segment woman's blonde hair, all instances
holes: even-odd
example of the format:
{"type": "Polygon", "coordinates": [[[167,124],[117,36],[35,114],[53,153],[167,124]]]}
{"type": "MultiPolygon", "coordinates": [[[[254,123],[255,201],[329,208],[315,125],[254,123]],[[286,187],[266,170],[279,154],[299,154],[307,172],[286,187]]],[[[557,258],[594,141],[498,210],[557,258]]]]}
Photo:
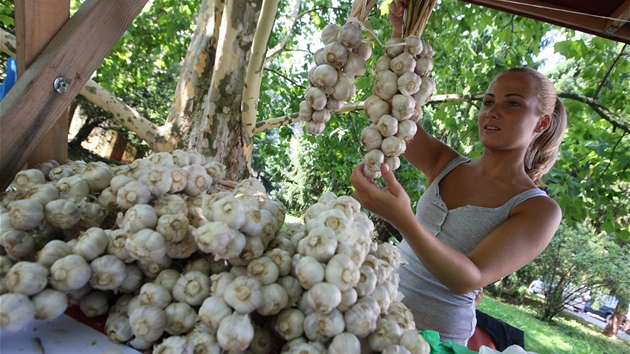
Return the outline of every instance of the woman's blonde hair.
{"type": "Polygon", "coordinates": [[[535,80],[538,91],[537,99],[539,107],[540,113],[545,115],[549,115],[551,119],[549,127],[545,130],[531,142],[525,155],[524,163],[526,172],[533,182],[538,186],[542,186],[546,185],[540,180],[552,168],[557,158],[559,150],[567,125],[567,115],[565,107],[558,97],[551,81],[543,74],[534,69],[522,67],[507,70],[506,72],[521,72],[526,74],[535,80]]]}

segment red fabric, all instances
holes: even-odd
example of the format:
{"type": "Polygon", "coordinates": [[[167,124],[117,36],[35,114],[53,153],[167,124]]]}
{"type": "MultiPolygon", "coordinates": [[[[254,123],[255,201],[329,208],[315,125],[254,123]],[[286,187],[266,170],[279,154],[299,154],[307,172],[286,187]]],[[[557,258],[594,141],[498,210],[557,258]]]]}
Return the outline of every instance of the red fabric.
{"type": "Polygon", "coordinates": [[[100,332],[105,334],[105,325],[107,317],[106,315],[99,316],[92,318],[86,317],[77,305],[73,305],[66,308],[65,314],[74,319],[100,332]]]}
{"type": "Polygon", "coordinates": [[[475,331],[472,336],[469,340],[467,345],[468,349],[475,351],[479,351],[480,347],[483,345],[492,349],[497,349],[492,339],[489,334],[478,326],[476,326],[475,331]]]}

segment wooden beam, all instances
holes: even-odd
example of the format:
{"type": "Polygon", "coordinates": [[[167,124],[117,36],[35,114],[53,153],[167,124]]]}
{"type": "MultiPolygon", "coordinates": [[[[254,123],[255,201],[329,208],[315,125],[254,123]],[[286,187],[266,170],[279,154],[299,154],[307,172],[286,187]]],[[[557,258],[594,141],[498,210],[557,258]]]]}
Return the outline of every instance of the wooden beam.
{"type": "MultiPolygon", "coordinates": [[[[18,70],[18,77],[22,75],[40,53],[70,17],[70,0],[15,0],[15,18],[17,43],[16,47],[17,53],[16,57],[18,70]]],[[[61,164],[66,163],[68,155],[68,145],[67,141],[68,131],[68,113],[66,109],[61,114],[53,126],[40,141],[29,157],[27,166],[34,167],[48,160],[55,160],[61,164]]]]}
{"type": "Polygon", "coordinates": [[[56,119],[78,93],[104,58],[149,0],[86,0],[46,47],[0,103],[0,187],[4,190],[12,180],[14,176],[26,162],[27,158],[44,135],[55,123],[56,119]],[[53,84],[58,77],[73,81],[64,93],[58,93],[53,88],[53,84]]]}
{"type": "MultiPolygon", "coordinates": [[[[607,26],[608,19],[601,17],[596,17],[586,13],[576,13],[573,9],[552,4],[548,2],[536,0],[520,0],[517,2],[506,2],[494,0],[462,0],[464,1],[473,4],[495,9],[501,11],[514,14],[584,32],[626,43],[630,43],[630,37],[627,31],[621,30],[611,34],[605,33],[607,26]]],[[[627,28],[622,24],[623,29],[627,28]]]]}
{"type": "Polygon", "coordinates": [[[617,19],[615,20],[607,20],[603,33],[611,35],[626,24],[626,21],[630,20],[630,0],[626,0],[623,4],[621,4],[617,10],[613,12],[610,17],[617,19]]]}

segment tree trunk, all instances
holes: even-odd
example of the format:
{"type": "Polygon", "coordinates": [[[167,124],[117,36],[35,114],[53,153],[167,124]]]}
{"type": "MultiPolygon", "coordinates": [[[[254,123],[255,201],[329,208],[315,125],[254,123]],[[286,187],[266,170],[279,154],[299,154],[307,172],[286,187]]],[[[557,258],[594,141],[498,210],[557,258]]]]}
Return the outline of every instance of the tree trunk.
{"type": "Polygon", "coordinates": [[[240,0],[226,2],[224,9],[221,1],[206,0],[201,4],[196,31],[186,58],[184,66],[180,80],[181,85],[177,88],[174,106],[169,115],[168,121],[173,123],[172,133],[179,135],[181,139],[178,147],[194,150],[225,164],[227,168],[226,178],[239,181],[248,175],[247,163],[244,151],[249,139],[243,128],[241,104],[251,47],[263,0],[246,1],[240,0]]]}

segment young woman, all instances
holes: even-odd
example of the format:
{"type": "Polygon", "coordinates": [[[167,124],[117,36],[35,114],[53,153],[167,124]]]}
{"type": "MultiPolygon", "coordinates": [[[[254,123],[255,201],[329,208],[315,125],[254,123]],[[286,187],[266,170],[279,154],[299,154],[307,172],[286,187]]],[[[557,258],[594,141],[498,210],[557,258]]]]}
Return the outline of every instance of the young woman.
{"type": "Polygon", "coordinates": [[[418,330],[432,329],[439,332],[443,341],[452,341],[465,345],[475,329],[475,312],[474,299],[480,288],[506,276],[524,266],[543,251],[557,230],[562,214],[559,206],[540,189],[542,176],[550,170],[556,158],[566,125],[566,112],[549,79],[533,69],[519,68],[506,71],[494,78],[487,91],[478,117],[479,137],[485,149],[480,157],[472,159],[463,156],[419,127],[418,132],[402,156],[426,175],[427,189],[418,202],[415,215],[409,197],[385,163],[380,171],[387,188],[382,188],[362,174],[362,164],[355,168],[350,179],[355,189],[354,196],[364,207],[393,225],[405,238],[399,247],[407,263],[400,268],[400,289],[405,297],[402,301],[412,310],[418,330]]]}

